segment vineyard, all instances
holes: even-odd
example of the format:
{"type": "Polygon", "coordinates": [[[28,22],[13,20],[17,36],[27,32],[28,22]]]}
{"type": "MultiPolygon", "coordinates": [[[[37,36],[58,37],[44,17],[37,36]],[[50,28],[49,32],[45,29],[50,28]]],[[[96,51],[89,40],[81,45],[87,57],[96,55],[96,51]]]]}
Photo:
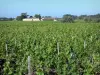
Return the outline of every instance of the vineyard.
{"type": "Polygon", "coordinates": [[[0,22],[0,75],[27,75],[29,71],[29,65],[28,65],[30,62],[30,69],[32,74],[29,75],[100,75],[100,23],[70,23],[50,22],[15,22],[11,21],[13,22],[7,21],[9,22],[2,22],[4,21],[0,22]],[[30,59],[30,61],[28,61],[28,56],[30,59]]]}

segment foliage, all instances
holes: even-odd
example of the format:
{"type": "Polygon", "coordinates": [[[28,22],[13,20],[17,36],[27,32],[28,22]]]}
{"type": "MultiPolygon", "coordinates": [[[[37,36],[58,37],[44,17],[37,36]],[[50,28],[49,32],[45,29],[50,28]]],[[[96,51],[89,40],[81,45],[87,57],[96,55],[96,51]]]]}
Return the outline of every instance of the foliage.
{"type": "Polygon", "coordinates": [[[0,58],[5,59],[6,59],[6,63],[4,65],[4,75],[24,75],[24,73],[27,74],[27,59],[29,55],[31,58],[31,64],[32,70],[34,74],[47,75],[88,75],[92,75],[96,74],[100,72],[100,28],[100,23],[70,23],[50,22],[22,22],[18,21],[20,22],[0,22],[0,58]],[[7,48],[4,46],[7,45],[7,48]],[[7,55],[6,53],[8,53],[8,57],[7,55]],[[59,53],[58,51],[59,49],[59,53]]]}
{"type": "Polygon", "coordinates": [[[0,17],[0,21],[11,21],[15,19],[13,18],[12,18],[0,17]]]}
{"type": "Polygon", "coordinates": [[[81,19],[85,19],[87,16],[88,15],[81,15],[77,18],[81,19]]]}
{"type": "Polygon", "coordinates": [[[16,20],[21,21],[22,20],[21,16],[17,16],[16,19],[16,20]]]}
{"type": "Polygon", "coordinates": [[[52,18],[52,16],[42,16],[42,18],[52,18]]]}
{"type": "Polygon", "coordinates": [[[64,16],[63,14],[63,18],[62,22],[64,22],[73,23],[74,21],[74,20],[73,16],[69,14],[65,14],[64,16]]]}
{"type": "Polygon", "coordinates": [[[28,14],[27,16],[27,13],[21,13],[21,17],[22,19],[27,18],[28,14]]]}
{"type": "Polygon", "coordinates": [[[35,14],[35,16],[33,17],[39,18],[41,21],[41,15],[39,14],[35,14]]]}
{"type": "Polygon", "coordinates": [[[27,16],[27,13],[21,13],[21,15],[16,17],[16,20],[20,21],[25,18],[27,18],[28,14],[27,16]]]}
{"type": "Polygon", "coordinates": [[[79,19],[83,19],[85,22],[89,22],[98,23],[100,22],[100,14],[95,14],[97,15],[90,15],[86,16],[88,15],[83,15],[79,16],[79,19]]]}

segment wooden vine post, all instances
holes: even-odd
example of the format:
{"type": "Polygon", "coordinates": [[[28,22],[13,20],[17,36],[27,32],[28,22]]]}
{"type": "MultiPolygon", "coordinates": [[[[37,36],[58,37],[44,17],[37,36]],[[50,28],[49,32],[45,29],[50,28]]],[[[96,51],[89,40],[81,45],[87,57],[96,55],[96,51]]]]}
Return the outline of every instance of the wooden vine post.
{"type": "Polygon", "coordinates": [[[58,54],[59,56],[59,43],[57,41],[57,46],[58,54]]]}
{"type": "Polygon", "coordinates": [[[31,58],[32,57],[28,56],[28,75],[29,75],[33,74],[31,72],[31,58]]]}
{"type": "Polygon", "coordinates": [[[7,46],[7,42],[5,46],[6,48],[6,57],[8,57],[8,53],[7,46]]]}

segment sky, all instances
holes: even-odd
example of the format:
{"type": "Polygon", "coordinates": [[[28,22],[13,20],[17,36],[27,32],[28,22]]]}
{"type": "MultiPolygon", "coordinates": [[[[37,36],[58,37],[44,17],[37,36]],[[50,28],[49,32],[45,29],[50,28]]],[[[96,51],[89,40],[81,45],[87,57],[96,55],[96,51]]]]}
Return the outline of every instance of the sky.
{"type": "Polygon", "coordinates": [[[89,15],[96,14],[100,13],[100,0],[0,0],[0,17],[15,17],[19,15],[24,12],[27,12],[28,15],[34,16],[36,14],[41,14],[41,16],[50,16],[57,17],[61,17],[65,14],[80,15],[89,15]]]}

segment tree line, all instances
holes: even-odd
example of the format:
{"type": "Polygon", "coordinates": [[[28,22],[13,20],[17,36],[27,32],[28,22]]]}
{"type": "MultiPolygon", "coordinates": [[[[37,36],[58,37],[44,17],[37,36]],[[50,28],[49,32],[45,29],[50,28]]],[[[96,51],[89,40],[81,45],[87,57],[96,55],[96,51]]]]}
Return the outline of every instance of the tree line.
{"type": "MultiPolygon", "coordinates": [[[[21,13],[21,15],[16,17],[16,20],[20,21],[24,19],[25,18],[32,18],[34,17],[26,14],[28,13],[21,13]]],[[[35,14],[34,16],[35,18],[39,18],[41,21],[41,15],[39,14],[35,14]]]]}
{"type": "MultiPolygon", "coordinates": [[[[73,23],[78,21],[78,22],[82,21],[88,23],[92,22],[99,23],[100,21],[100,14],[90,15],[80,15],[80,16],[68,14],[64,14],[62,18],[55,18],[59,21],[65,23],[73,23]]],[[[15,18],[5,18],[7,17],[0,18],[0,21],[11,21],[15,19],[18,21],[21,21],[25,18],[35,18],[33,17],[38,18],[41,20],[41,18],[52,18],[52,16],[41,16],[40,14],[36,14],[33,16],[29,15],[26,13],[21,13],[20,15],[15,18]]]]}
{"type": "Polygon", "coordinates": [[[10,18],[4,17],[0,17],[0,21],[10,21],[14,20],[14,18],[10,18]]]}
{"type": "MultiPolygon", "coordinates": [[[[78,20],[79,21],[90,22],[94,22],[99,23],[100,21],[100,14],[92,15],[80,15],[80,16],[68,14],[64,14],[62,18],[56,18],[57,20],[63,22],[64,23],[68,22],[66,23],[73,23],[77,21],[78,20]]],[[[41,16],[40,14],[36,14],[33,16],[27,15],[27,13],[21,13],[21,15],[16,17],[16,20],[20,21],[25,18],[34,18],[32,17],[39,18],[41,21],[41,18],[52,18],[52,16],[41,16]]]]}
{"type": "Polygon", "coordinates": [[[100,14],[92,15],[82,15],[78,16],[69,14],[65,14],[65,16],[64,14],[61,21],[64,22],[73,23],[77,21],[75,20],[87,22],[88,23],[92,22],[99,23],[100,21],[100,14]]]}
{"type": "MultiPolygon", "coordinates": [[[[39,14],[35,14],[34,16],[28,15],[26,14],[28,13],[21,13],[19,17],[18,15],[16,18],[16,20],[21,21],[25,18],[39,18],[40,21],[43,17],[44,18],[48,19],[48,17],[50,21],[50,17],[52,19],[52,16],[42,16],[39,14]]],[[[52,21],[53,20],[51,20],[51,21],[52,21]]]]}

